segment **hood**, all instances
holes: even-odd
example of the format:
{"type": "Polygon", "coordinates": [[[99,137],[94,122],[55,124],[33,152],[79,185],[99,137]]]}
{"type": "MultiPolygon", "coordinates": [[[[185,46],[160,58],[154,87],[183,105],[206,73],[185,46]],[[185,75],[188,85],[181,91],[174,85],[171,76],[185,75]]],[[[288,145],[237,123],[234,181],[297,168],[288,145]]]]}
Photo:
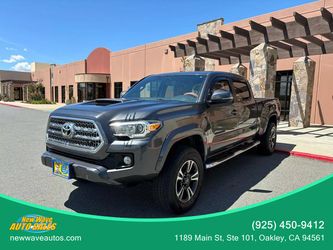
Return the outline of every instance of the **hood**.
{"type": "Polygon", "coordinates": [[[122,120],[159,119],[166,115],[175,114],[181,112],[185,115],[185,109],[192,114],[197,104],[177,101],[161,100],[132,100],[110,99],[101,99],[77,104],[67,105],[54,111],[51,115],[81,118],[99,120],[117,121],[122,120]]]}

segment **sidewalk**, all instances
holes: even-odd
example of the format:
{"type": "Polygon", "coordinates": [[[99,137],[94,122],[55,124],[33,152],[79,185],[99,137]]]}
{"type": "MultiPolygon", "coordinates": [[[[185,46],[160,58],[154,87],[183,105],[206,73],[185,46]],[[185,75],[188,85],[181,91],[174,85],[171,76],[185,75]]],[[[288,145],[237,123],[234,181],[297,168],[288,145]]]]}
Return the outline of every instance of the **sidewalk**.
{"type": "Polygon", "coordinates": [[[310,158],[322,159],[333,160],[333,126],[312,126],[307,128],[289,127],[287,122],[282,122],[278,125],[277,150],[284,151],[301,156],[315,156],[310,158]]]}
{"type": "Polygon", "coordinates": [[[0,105],[14,106],[15,107],[26,108],[38,110],[43,111],[48,111],[50,112],[65,105],[65,104],[58,103],[56,104],[34,104],[24,103],[20,101],[10,102],[6,102],[0,101],[0,105]]]}

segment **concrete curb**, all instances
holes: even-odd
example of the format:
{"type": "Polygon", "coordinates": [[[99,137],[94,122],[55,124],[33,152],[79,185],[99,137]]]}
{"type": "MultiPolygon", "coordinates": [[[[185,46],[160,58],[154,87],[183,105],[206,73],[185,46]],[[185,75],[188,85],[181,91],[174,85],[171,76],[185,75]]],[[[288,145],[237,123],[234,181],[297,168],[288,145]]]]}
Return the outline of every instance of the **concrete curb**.
{"type": "MultiPolygon", "coordinates": [[[[54,111],[54,110],[64,106],[55,106],[49,107],[42,106],[46,104],[38,104],[24,105],[18,105],[14,103],[9,103],[0,101],[0,105],[8,106],[12,107],[28,109],[33,110],[46,112],[50,112],[54,111]],[[35,107],[30,105],[36,105],[35,107]]],[[[46,105],[48,105],[47,103],[46,105]]]]}
{"type": "Polygon", "coordinates": [[[329,156],[314,154],[304,152],[294,151],[291,150],[291,151],[283,149],[280,149],[276,148],[276,151],[283,153],[285,153],[293,156],[306,158],[316,160],[328,162],[333,163],[333,157],[329,156]]]}
{"type": "Polygon", "coordinates": [[[1,102],[0,101],[0,105],[11,106],[12,107],[21,108],[23,107],[12,104],[1,102]]]}

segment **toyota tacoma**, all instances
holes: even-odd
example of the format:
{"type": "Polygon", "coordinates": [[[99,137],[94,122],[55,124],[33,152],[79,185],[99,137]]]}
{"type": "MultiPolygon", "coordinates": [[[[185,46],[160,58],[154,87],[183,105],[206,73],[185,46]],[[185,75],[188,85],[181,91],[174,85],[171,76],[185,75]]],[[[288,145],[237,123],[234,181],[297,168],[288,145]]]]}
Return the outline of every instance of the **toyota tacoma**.
{"type": "Polygon", "coordinates": [[[280,116],[280,104],[276,98],[254,98],[250,85],[246,80],[238,75],[222,72],[179,72],[153,75],[143,78],[118,99],[99,99],[65,106],[54,111],[50,114],[47,127],[46,149],[41,158],[44,165],[52,168],[53,174],[68,178],[81,179],[99,183],[127,186],[144,181],[152,181],[154,193],[161,206],[176,213],[182,213],[190,209],[197,200],[203,183],[205,170],[220,165],[225,161],[255,147],[263,154],[272,154],[275,148],[277,124],[280,116]]]}

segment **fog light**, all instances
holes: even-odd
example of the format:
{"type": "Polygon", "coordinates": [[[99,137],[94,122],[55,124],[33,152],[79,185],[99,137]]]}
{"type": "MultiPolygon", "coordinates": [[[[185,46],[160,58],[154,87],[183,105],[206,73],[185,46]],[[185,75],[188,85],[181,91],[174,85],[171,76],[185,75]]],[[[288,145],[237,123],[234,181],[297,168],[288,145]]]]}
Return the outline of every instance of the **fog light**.
{"type": "Polygon", "coordinates": [[[125,156],[123,159],[123,161],[125,164],[126,165],[131,165],[132,163],[132,158],[129,156],[125,156]]]}

